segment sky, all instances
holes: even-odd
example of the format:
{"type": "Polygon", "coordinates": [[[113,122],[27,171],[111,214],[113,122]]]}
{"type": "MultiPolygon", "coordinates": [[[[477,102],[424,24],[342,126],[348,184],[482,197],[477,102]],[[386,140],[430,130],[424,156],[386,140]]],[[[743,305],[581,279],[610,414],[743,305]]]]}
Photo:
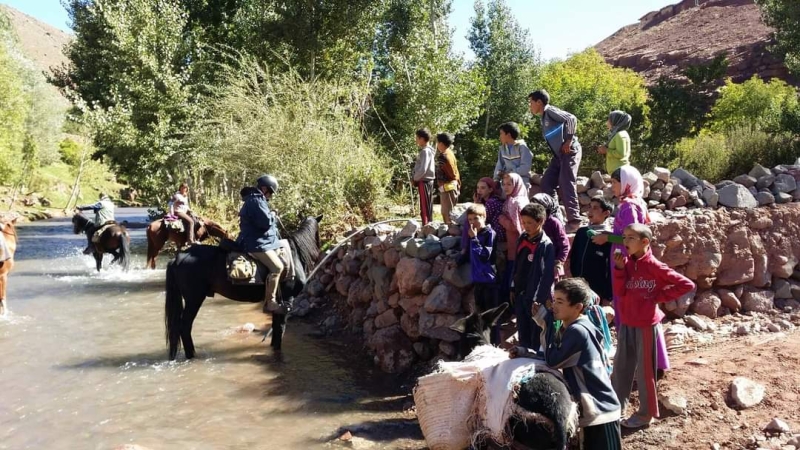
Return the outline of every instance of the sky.
{"type": "MultiPolygon", "coordinates": [[[[534,44],[540,51],[543,59],[564,58],[570,53],[580,51],[603,40],[623,26],[637,22],[640,17],[647,13],[679,1],[677,0],[506,0],[507,4],[521,25],[529,31],[534,44]]],[[[0,1],[55,27],[69,31],[67,14],[59,0],[0,0],[0,1]]],[[[469,20],[474,14],[474,0],[453,0],[453,10],[450,21],[454,29],[454,44],[456,52],[462,53],[469,58],[473,56],[466,39],[469,27],[469,20]]]]}

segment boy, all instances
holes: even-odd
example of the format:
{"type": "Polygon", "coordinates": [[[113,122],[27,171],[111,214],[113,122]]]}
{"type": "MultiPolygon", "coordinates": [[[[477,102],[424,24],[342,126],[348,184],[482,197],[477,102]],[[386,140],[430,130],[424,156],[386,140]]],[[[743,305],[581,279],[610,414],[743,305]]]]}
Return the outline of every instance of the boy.
{"type": "Polygon", "coordinates": [[[598,233],[604,232],[611,233],[611,229],[606,223],[614,207],[602,197],[594,197],[591,201],[587,214],[589,221],[589,225],[581,228],[576,232],[572,246],[572,251],[570,257],[570,271],[572,276],[585,278],[591,289],[600,297],[601,301],[610,302],[612,298],[611,263],[612,244],[608,242],[602,245],[594,244],[591,238],[598,233]]]}
{"type": "MultiPolygon", "coordinates": [[[[486,211],[483,204],[473,204],[466,210],[467,220],[467,229],[469,238],[467,251],[460,259],[459,263],[471,261],[471,275],[476,303],[477,312],[482,313],[498,306],[498,282],[496,269],[494,264],[495,256],[496,233],[490,225],[486,224],[486,211]]],[[[497,324],[491,329],[490,340],[492,345],[500,345],[500,328],[497,324]]]]}
{"type": "Polygon", "coordinates": [[[499,135],[500,145],[498,153],[498,157],[493,177],[496,182],[501,182],[503,174],[513,172],[517,173],[523,180],[527,188],[530,188],[530,174],[532,162],[532,153],[523,139],[518,139],[520,134],[519,126],[514,122],[508,122],[503,124],[499,128],[499,135]]]}
{"type": "MultiPolygon", "coordinates": [[[[545,348],[545,360],[548,366],[554,369],[561,369],[573,396],[580,407],[581,416],[579,425],[583,431],[583,449],[592,450],[621,450],[621,437],[619,421],[621,412],[620,403],[614,390],[606,368],[608,364],[607,355],[604,349],[604,337],[601,331],[591,322],[585,313],[586,308],[593,307],[594,297],[585,280],[578,277],[559,281],[555,287],[554,298],[551,312],[537,304],[533,306],[534,320],[541,326],[546,328],[545,348]],[[555,319],[561,321],[561,326],[557,330],[554,324],[555,319]]],[[[514,351],[511,356],[517,356],[518,351],[514,351]]]]}
{"type": "Polygon", "coordinates": [[[653,418],[659,416],[656,382],[657,363],[656,356],[656,335],[664,314],[656,304],[674,300],[694,290],[695,286],[693,282],[656,259],[651,252],[652,231],[645,224],[630,224],[623,231],[623,243],[630,256],[626,258],[620,252],[614,255],[615,266],[613,273],[615,291],[619,297],[618,312],[620,320],[617,349],[613,365],[612,382],[623,410],[627,404],[635,375],[638,389],[640,405],[637,413],[622,421],[621,425],[627,428],[639,428],[648,426],[653,418]]]}
{"type": "Polygon", "coordinates": [[[427,128],[417,129],[415,136],[415,141],[420,150],[419,154],[416,160],[412,176],[413,184],[418,189],[420,206],[421,218],[423,226],[430,222],[432,218],[433,208],[433,199],[435,172],[435,152],[433,148],[429,143],[431,137],[430,132],[427,128]]]}
{"type": "Polygon", "coordinates": [[[514,310],[517,317],[518,336],[520,346],[532,349],[537,353],[540,349],[540,340],[541,328],[534,322],[531,314],[533,303],[543,304],[551,298],[554,278],[555,252],[553,244],[543,231],[542,227],[546,218],[546,212],[543,206],[537,203],[532,203],[525,206],[520,213],[522,225],[524,231],[518,240],[515,263],[515,271],[513,283],[514,301],[514,310]]]}
{"type": "Polygon", "coordinates": [[[456,159],[453,150],[453,136],[448,133],[440,133],[436,135],[437,145],[436,143],[437,152],[435,166],[435,177],[439,192],[441,207],[441,213],[445,224],[449,225],[454,223],[450,215],[452,208],[456,205],[460,190],[461,182],[456,159]]]}
{"type": "Polygon", "coordinates": [[[544,138],[551,150],[553,155],[548,167],[543,175],[541,187],[543,192],[555,198],[556,194],[556,188],[560,186],[560,193],[566,209],[568,221],[566,225],[566,233],[574,233],[580,226],[580,213],[576,185],[576,179],[582,155],[581,145],[575,135],[577,127],[577,118],[572,114],[564,111],[549,104],[550,98],[548,93],[544,90],[538,90],[528,95],[530,113],[541,117],[541,125],[544,138]]]}

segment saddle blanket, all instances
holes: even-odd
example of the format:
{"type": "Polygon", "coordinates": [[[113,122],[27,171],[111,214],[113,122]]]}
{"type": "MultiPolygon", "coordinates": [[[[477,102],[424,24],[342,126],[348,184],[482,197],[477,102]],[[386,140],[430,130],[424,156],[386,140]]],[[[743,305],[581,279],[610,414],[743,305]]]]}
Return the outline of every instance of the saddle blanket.
{"type": "Polygon", "coordinates": [[[116,225],[116,221],[109,221],[96,230],[92,236],[92,243],[98,243],[100,238],[100,237],[105,230],[114,225],[116,225]]]}
{"type": "MultiPolygon", "coordinates": [[[[270,271],[255,258],[249,254],[237,251],[230,251],[227,260],[228,275],[230,280],[235,284],[265,284],[267,275],[270,271]]],[[[281,281],[294,279],[296,275],[296,268],[294,264],[294,260],[288,240],[283,239],[279,241],[280,247],[275,250],[284,266],[284,270],[281,275],[281,281]]]]}

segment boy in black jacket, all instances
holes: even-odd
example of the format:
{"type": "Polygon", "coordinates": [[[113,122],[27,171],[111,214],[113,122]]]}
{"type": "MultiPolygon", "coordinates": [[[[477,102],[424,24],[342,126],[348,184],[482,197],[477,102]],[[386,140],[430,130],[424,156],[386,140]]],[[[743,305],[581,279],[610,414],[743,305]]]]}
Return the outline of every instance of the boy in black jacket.
{"type": "Polygon", "coordinates": [[[589,219],[589,225],[578,230],[574,238],[570,258],[570,272],[573,277],[582,277],[587,281],[591,289],[600,297],[601,301],[612,301],[612,283],[610,270],[612,246],[611,242],[601,245],[592,243],[592,237],[598,233],[612,231],[607,224],[607,220],[613,208],[611,204],[602,197],[594,197],[591,201],[587,215],[589,219]]]}
{"type": "Polygon", "coordinates": [[[522,225],[524,231],[518,240],[515,266],[514,285],[514,308],[517,319],[519,345],[531,349],[536,352],[540,351],[540,340],[541,328],[533,321],[532,314],[533,303],[544,304],[551,299],[554,279],[555,250],[551,241],[541,229],[546,218],[546,212],[543,206],[537,203],[531,203],[524,207],[520,213],[522,225]]]}

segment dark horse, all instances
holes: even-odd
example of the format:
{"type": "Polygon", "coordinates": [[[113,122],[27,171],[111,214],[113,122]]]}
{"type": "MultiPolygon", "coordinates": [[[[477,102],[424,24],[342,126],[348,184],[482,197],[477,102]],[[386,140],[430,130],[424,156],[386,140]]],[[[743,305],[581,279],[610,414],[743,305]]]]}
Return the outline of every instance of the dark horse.
{"type": "MultiPolygon", "coordinates": [[[[93,255],[95,259],[97,271],[101,271],[103,254],[109,253],[114,256],[112,263],[119,263],[126,272],[129,268],[130,262],[130,236],[127,230],[124,226],[117,224],[113,224],[105,229],[101,234],[98,241],[92,245],[93,255]]],[[[74,234],[84,233],[88,236],[92,236],[98,228],[94,223],[78,212],[72,217],[73,229],[74,234]]]]}
{"type": "MultiPolygon", "coordinates": [[[[166,336],[169,348],[169,360],[175,360],[181,340],[187,359],[193,358],[196,352],[191,333],[194,320],[206,297],[218,294],[235,301],[256,303],[264,300],[265,285],[239,284],[231,283],[227,275],[227,251],[219,246],[196,245],[183,252],[179,253],[176,258],[168,263],[166,271],[166,291],[165,314],[166,336]]],[[[318,224],[322,216],[316,218],[308,217],[300,226],[298,230],[287,238],[290,244],[297,276],[291,281],[281,281],[277,300],[289,308],[294,298],[304,289],[307,280],[306,275],[319,256],[319,239],[318,224]]],[[[276,351],[280,351],[285,330],[286,314],[272,313],[273,332],[270,346],[276,351]]]]}
{"type": "MultiPolygon", "coordinates": [[[[164,218],[153,221],[146,230],[147,242],[147,259],[146,268],[155,269],[156,265],[156,258],[166,242],[171,241],[175,243],[178,248],[182,248],[186,241],[186,233],[165,226],[164,218]]],[[[197,241],[201,242],[211,236],[219,239],[228,238],[228,233],[218,224],[213,221],[195,217],[195,237],[197,241]]]]}
{"type": "MultiPolygon", "coordinates": [[[[577,408],[565,383],[548,371],[537,371],[534,375],[521,383],[513,401],[526,413],[517,417],[512,416],[506,425],[507,429],[515,444],[512,448],[526,448],[530,450],[547,450],[552,449],[563,450],[567,447],[577,425],[577,408]]],[[[462,335],[458,345],[459,358],[465,357],[479,345],[490,345],[490,331],[505,311],[507,303],[496,308],[480,313],[473,313],[455,322],[450,328],[462,335]]],[[[486,443],[483,448],[495,448],[492,443],[486,443]]]]}

